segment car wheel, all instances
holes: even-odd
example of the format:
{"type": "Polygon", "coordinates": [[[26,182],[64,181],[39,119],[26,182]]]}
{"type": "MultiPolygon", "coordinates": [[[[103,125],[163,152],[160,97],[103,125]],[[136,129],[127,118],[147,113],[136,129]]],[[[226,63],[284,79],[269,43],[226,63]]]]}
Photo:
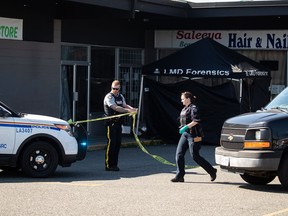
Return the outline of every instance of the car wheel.
{"type": "Polygon", "coordinates": [[[276,175],[277,174],[272,174],[265,176],[254,176],[247,173],[245,173],[240,175],[243,180],[252,185],[265,185],[269,183],[275,179],[276,175]]]}
{"type": "Polygon", "coordinates": [[[281,163],[279,167],[278,174],[278,178],[282,186],[286,187],[287,189],[288,187],[288,155],[286,154],[287,155],[283,155],[283,161],[282,159],[281,163]]]}
{"type": "Polygon", "coordinates": [[[21,167],[23,172],[27,175],[31,177],[40,178],[47,177],[54,173],[57,167],[58,163],[58,154],[55,148],[50,144],[46,142],[42,141],[37,141],[26,147],[23,152],[21,159],[21,167]]]}

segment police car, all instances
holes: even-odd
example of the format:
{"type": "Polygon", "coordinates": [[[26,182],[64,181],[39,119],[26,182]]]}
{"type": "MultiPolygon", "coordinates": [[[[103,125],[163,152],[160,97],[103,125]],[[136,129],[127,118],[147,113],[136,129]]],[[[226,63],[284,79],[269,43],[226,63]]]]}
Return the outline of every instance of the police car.
{"type": "Polygon", "coordinates": [[[0,101],[0,170],[20,170],[29,177],[41,178],[50,176],[54,173],[58,165],[65,167],[70,166],[72,163],[85,158],[87,149],[87,136],[84,128],[80,125],[74,125],[70,126],[66,121],[56,118],[47,116],[21,113],[16,112],[0,101]]]}

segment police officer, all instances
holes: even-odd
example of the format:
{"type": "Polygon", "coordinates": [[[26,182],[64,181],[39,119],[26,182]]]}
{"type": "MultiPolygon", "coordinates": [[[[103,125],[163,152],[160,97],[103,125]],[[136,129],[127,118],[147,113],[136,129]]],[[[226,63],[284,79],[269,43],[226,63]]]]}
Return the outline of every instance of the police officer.
{"type": "Polygon", "coordinates": [[[189,92],[183,92],[181,95],[181,101],[184,106],[180,114],[180,127],[179,132],[181,136],[177,146],[176,155],[176,161],[177,169],[176,176],[170,181],[175,182],[184,182],[185,168],[185,152],[189,149],[191,156],[195,162],[201,166],[208,174],[210,174],[211,181],[214,181],[216,179],[216,175],[217,169],[213,168],[213,166],[200,155],[201,144],[203,133],[200,123],[200,118],[198,108],[195,104],[196,97],[189,92]]]}
{"type": "MultiPolygon", "coordinates": [[[[107,147],[105,157],[105,167],[106,171],[119,171],[118,162],[118,157],[120,149],[122,137],[122,129],[123,117],[117,118],[112,118],[106,121],[107,137],[107,147]]],[[[126,104],[124,96],[120,92],[120,82],[117,80],[113,80],[111,87],[111,91],[105,96],[104,101],[104,111],[106,116],[110,116],[117,115],[123,113],[136,113],[137,109],[127,104],[126,104]]]]}

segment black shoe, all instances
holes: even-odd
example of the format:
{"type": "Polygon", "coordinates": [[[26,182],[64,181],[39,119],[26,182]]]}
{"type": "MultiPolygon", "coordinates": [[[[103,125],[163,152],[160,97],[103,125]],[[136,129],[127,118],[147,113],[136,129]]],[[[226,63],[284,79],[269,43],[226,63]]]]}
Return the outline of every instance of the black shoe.
{"type": "Polygon", "coordinates": [[[211,174],[210,175],[212,183],[215,179],[216,179],[217,175],[216,176],[217,170],[218,169],[214,169],[213,173],[211,174]]]}
{"type": "Polygon", "coordinates": [[[106,167],[105,170],[108,171],[120,171],[119,167],[108,167],[110,168],[106,167]]]}
{"type": "Polygon", "coordinates": [[[182,177],[176,177],[172,179],[171,178],[171,182],[184,182],[184,178],[182,177]]]}

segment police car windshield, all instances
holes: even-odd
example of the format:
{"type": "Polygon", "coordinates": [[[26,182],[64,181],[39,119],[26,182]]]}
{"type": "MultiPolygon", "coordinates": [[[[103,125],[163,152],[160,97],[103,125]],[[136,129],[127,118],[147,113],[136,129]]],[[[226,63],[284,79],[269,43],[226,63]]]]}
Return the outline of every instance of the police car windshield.
{"type": "Polygon", "coordinates": [[[284,110],[288,110],[288,88],[286,88],[269,103],[266,105],[264,109],[266,110],[275,109],[284,110]]]}
{"type": "Polygon", "coordinates": [[[14,117],[20,117],[21,114],[12,110],[12,109],[5,104],[1,101],[0,102],[0,106],[1,106],[5,109],[9,111],[12,115],[14,117]]]}

